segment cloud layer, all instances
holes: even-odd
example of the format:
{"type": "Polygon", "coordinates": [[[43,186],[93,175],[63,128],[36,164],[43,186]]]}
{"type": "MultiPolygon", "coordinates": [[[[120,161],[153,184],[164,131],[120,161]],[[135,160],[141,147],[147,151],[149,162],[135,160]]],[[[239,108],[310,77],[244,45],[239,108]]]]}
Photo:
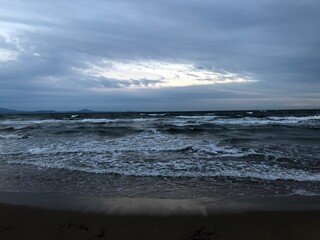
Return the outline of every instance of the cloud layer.
{"type": "Polygon", "coordinates": [[[67,110],[87,107],[96,110],[196,110],[267,108],[315,108],[320,106],[320,17],[318,13],[320,9],[320,4],[317,0],[295,1],[260,1],[246,0],[237,2],[229,0],[221,1],[170,0],[156,1],[148,0],[86,1],[82,0],[70,1],[57,0],[53,3],[46,1],[0,1],[1,8],[0,21],[0,96],[1,106],[22,109],[30,109],[51,108],[59,110],[67,110]]]}

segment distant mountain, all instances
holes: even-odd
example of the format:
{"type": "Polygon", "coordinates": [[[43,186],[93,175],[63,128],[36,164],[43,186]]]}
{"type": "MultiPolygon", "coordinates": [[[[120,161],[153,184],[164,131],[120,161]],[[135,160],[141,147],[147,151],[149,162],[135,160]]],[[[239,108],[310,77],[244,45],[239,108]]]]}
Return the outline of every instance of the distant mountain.
{"type": "Polygon", "coordinates": [[[3,114],[17,114],[21,113],[26,114],[31,113],[29,114],[36,113],[42,114],[49,113],[56,113],[56,111],[51,110],[47,110],[31,111],[27,111],[15,110],[4,108],[0,108],[0,113],[3,114]]]}
{"type": "Polygon", "coordinates": [[[88,109],[83,109],[78,112],[80,113],[91,113],[94,112],[88,109]]]}
{"type": "Polygon", "coordinates": [[[21,112],[22,111],[12,110],[13,109],[0,108],[0,113],[4,114],[17,113],[21,112]]]}
{"type": "Polygon", "coordinates": [[[47,110],[29,111],[25,111],[15,110],[4,108],[0,108],[0,114],[17,114],[21,113],[26,114],[42,114],[59,113],[69,113],[67,112],[74,113],[91,113],[95,111],[93,111],[88,109],[84,109],[77,111],[61,111],[47,110]]]}

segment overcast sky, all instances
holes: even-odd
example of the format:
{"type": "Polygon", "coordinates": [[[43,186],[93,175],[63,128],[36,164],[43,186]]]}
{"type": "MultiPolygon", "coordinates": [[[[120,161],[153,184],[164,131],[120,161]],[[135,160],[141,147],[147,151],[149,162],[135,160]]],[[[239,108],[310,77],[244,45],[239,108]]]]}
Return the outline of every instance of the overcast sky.
{"type": "Polygon", "coordinates": [[[138,111],[264,109],[320,108],[320,0],[139,0],[74,0],[38,1],[34,0],[8,1],[0,0],[0,107],[28,110],[50,109],[59,110],[73,110],[88,108],[93,110],[118,111],[134,110],[138,111]]]}

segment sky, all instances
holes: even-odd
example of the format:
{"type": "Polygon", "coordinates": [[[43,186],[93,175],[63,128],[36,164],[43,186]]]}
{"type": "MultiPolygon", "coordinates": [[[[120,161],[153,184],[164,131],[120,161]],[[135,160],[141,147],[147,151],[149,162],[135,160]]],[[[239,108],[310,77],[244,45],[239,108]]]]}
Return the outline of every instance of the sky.
{"type": "Polygon", "coordinates": [[[58,0],[54,1],[42,0],[20,0],[8,1],[0,0],[0,107],[22,110],[76,110],[87,108],[98,111],[169,111],[267,109],[297,109],[320,108],[320,2],[316,0],[178,0],[58,0]]]}

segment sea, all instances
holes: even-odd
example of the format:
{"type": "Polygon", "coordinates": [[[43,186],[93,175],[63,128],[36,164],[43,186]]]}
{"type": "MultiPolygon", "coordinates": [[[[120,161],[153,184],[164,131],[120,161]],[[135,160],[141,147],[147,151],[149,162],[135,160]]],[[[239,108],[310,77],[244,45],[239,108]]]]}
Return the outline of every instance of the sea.
{"type": "Polygon", "coordinates": [[[83,113],[17,114],[0,115],[0,192],[30,192],[74,194],[84,196],[184,199],[235,199],[265,197],[298,196],[312,197],[320,195],[320,110],[274,110],[270,111],[224,111],[202,112],[135,112],[83,113]]]}

